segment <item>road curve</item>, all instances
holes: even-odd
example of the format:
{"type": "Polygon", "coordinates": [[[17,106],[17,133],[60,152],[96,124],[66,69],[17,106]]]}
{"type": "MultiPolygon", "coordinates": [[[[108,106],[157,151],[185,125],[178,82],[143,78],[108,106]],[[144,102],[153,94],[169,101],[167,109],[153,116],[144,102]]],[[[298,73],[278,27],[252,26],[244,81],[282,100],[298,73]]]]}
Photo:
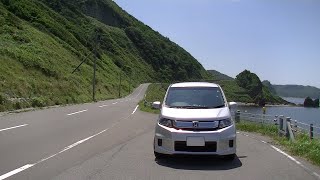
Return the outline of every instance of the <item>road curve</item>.
{"type": "Polygon", "coordinates": [[[157,115],[138,111],[137,104],[143,97],[148,84],[142,84],[130,96],[120,99],[49,109],[4,116],[0,117],[0,180],[5,179],[73,179],[77,180],[86,179],[135,179],[139,180],[150,179],[226,179],[302,179],[306,180],[313,179],[318,179],[319,169],[308,164],[287,156],[264,141],[256,135],[239,133],[237,141],[238,147],[237,157],[234,161],[230,162],[214,157],[171,157],[160,160],[155,160],[152,147],[153,136],[157,115]]]}

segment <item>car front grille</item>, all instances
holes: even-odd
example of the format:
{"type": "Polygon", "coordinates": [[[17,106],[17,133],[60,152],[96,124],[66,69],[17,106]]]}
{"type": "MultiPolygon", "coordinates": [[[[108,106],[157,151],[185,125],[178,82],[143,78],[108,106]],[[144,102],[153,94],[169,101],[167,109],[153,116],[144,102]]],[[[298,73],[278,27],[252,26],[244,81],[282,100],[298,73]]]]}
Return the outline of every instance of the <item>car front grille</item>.
{"type": "Polygon", "coordinates": [[[188,131],[215,131],[219,129],[219,121],[182,121],[176,120],[174,123],[174,128],[177,129],[188,131]]]}
{"type": "Polygon", "coordinates": [[[220,129],[218,128],[175,128],[179,130],[190,131],[215,131],[220,129]]]}
{"type": "Polygon", "coordinates": [[[212,141],[205,142],[205,146],[187,146],[187,142],[185,141],[175,141],[175,151],[193,152],[216,152],[217,148],[217,143],[212,141]]]}

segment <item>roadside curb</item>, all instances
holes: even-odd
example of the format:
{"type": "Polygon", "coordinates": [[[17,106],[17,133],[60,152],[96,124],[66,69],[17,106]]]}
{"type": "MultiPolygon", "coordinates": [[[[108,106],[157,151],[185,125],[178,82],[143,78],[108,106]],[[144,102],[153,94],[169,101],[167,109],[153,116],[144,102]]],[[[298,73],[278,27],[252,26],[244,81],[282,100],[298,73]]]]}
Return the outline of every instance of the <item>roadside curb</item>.
{"type": "Polygon", "coordinates": [[[279,148],[275,146],[269,142],[268,142],[264,140],[260,140],[262,139],[257,137],[252,133],[250,133],[242,131],[237,131],[237,134],[241,134],[242,135],[258,141],[269,146],[269,147],[283,155],[295,163],[316,178],[320,180],[320,175],[316,172],[302,163],[292,156],[283,151],[279,148]]]}

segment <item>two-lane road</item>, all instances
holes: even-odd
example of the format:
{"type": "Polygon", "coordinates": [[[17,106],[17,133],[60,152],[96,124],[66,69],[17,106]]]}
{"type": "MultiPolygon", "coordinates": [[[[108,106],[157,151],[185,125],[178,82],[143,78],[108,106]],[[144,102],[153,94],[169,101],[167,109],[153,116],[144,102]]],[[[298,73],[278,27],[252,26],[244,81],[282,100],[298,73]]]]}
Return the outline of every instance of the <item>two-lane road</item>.
{"type": "Polygon", "coordinates": [[[5,179],[76,179],[135,179],[139,180],[148,179],[306,179],[320,179],[318,169],[308,165],[302,164],[298,161],[287,156],[278,149],[252,135],[252,137],[242,133],[238,133],[238,157],[232,162],[228,162],[215,158],[187,157],[169,158],[161,160],[154,160],[152,145],[153,136],[157,115],[142,112],[138,110],[137,103],[143,98],[148,84],[140,85],[130,96],[125,98],[94,103],[62,107],[23,113],[8,115],[0,117],[0,180],[5,179]]]}

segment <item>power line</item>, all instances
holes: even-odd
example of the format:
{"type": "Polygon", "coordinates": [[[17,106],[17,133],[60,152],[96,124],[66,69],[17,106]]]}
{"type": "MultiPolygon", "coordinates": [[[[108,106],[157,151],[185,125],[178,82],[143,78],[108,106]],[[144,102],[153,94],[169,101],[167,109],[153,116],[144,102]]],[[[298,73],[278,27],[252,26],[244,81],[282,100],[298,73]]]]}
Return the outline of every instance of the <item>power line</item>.
{"type": "MultiPolygon", "coordinates": [[[[98,33],[98,29],[95,29],[95,33],[94,34],[95,39],[94,56],[93,73],[92,86],[92,100],[95,101],[96,101],[95,97],[96,83],[96,67],[97,55],[98,55],[97,51],[99,44],[100,38],[100,34],[98,33]]],[[[72,74],[79,69],[81,65],[85,62],[90,55],[92,55],[91,51],[84,59],[72,72],[72,74]]]]}

